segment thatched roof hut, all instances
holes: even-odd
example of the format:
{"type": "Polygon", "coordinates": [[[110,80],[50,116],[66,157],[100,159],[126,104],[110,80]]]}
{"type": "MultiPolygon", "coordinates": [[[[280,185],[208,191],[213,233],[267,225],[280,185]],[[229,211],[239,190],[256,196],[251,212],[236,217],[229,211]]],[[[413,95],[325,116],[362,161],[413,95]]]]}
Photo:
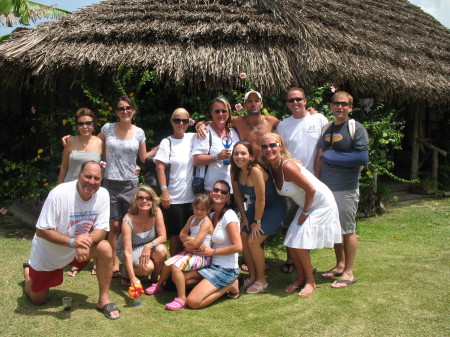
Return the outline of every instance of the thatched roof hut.
{"type": "Polygon", "coordinates": [[[450,31],[430,16],[405,0],[143,0],[109,0],[83,9],[59,20],[41,24],[34,28],[16,33],[6,43],[0,44],[0,80],[2,85],[41,86],[52,87],[62,75],[72,80],[95,74],[99,76],[115,69],[124,61],[136,69],[154,69],[157,73],[156,82],[162,85],[171,85],[182,79],[191,90],[230,90],[239,84],[238,72],[245,71],[251,76],[253,85],[264,93],[279,93],[289,86],[329,82],[350,87],[355,94],[368,95],[395,101],[425,101],[432,104],[450,102],[450,31]]]}

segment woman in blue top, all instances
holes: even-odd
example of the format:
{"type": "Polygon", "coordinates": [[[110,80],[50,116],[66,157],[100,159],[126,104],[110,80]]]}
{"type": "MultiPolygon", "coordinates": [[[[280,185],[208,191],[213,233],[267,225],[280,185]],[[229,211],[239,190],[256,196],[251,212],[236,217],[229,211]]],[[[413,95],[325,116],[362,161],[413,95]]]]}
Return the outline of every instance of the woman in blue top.
{"type": "Polygon", "coordinates": [[[245,280],[244,287],[248,287],[247,293],[251,294],[255,294],[260,292],[267,288],[268,284],[265,277],[265,260],[263,243],[271,235],[279,234],[281,230],[281,225],[286,209],[286,204],[284,199],[277,194],[274,184],[270,176],[259,163],[255,160],[253,149],[250,143],[246,141],[239,141],[234,147],[232,155],[231,170],[234,196],[242,218],[241,225],[241,234],[243,245],[243,253],[249,272],[249,278],[245,280]],[[242,194],[250,195],[251,202],[246,211],[244,208],[243,199],[242,194]]]}

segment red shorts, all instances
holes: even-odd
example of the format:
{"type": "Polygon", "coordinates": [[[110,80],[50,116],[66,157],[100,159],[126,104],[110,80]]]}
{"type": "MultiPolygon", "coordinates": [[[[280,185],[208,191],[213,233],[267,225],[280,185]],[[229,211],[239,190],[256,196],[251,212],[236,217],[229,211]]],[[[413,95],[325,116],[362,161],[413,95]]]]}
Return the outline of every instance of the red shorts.
{"type": "MultiPolygon", "coordinates": [[[[35,271],[30,265],[29,270],[29,275],[31,279],[31,292],[40,292],[53,287],[60,286],[63,282],[63,268],[58,269],[51,271],[35,271]]],[[[79,262],[75,260],[68,264],[81,270],[86,267],[90,260],[83,262],[79,262]]]]}

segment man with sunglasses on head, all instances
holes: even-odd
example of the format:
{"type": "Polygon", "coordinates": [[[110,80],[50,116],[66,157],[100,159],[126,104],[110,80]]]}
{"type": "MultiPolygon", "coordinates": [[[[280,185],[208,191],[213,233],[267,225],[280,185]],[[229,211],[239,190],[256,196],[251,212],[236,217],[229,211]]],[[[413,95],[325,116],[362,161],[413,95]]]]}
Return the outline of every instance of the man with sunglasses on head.
{"type": "Polygon", "coordinates": [[[341,91],[335,93],[332,98],[331,109],[333,111],[334,121],[324,129],[323,134],[320,140],[315,165],[315,175],[330,188],[334,195],[339,211],[339,218],[343,235],[342,244],[335,244],[336,266],[321,276],[324,278],[328,278],[341,277],[332,283],[331,287],[336,289],[343,288],[355,283],[356,279],[353,274],[353,269],[357,247],[356,222],[356,215],[359,199],[359,178],[362,167],[367,164],[369,143],[367,130],[359,123],[349,118],[353,105],[353,97],[347,92],[341,91]]]}
{"type": "Polygon", "coordinates": [[[91,160],[82,164],[77,180],[60,184],[50,192],[44,204],[36,226],[36,233],[33,239],[29,262],[24,264],[25,291],[33,304],[42,304],[46,302],[49,292],[49,288],[59,286],[63,281],[63,268],[69,264],[82,270],[92,258],[96,259],[96,271],[99,287],[99,298],[96,304],[97,310],[102,312],[109,319],[120,319],[120,311],[111,301],[109,297],[109,290],[112,273],[112,248],[108,241],[104,240],[109,227],[109,215],[110,211],[108,191],[100,186],[102,178],[102,169],[99,163],[91,160]]]}
{"type": "MultiPolygon", "coordinates": [[[[317,145],[320,138],[322,127],[328,123],[327,118],[320,113],[310,113],[311,111],[306,108],[307,101],[305,93],[303,89],[299,87],[292,87],[287,91],[286,98],[286,104],[292,115],[280,122],[276,130],[283,140],[287,148],[294,158],[301,161],[305,168],[314,174],[314,164],[317,152],[317,145]]],[[[290,224],[298,208],[297,204],[288,199],[288,210],[282,223],[290,224]]],[[[294,268],[294,264],[288,253],[287,259],[282,268],[283,273],[292,273],[294,268]]]]}

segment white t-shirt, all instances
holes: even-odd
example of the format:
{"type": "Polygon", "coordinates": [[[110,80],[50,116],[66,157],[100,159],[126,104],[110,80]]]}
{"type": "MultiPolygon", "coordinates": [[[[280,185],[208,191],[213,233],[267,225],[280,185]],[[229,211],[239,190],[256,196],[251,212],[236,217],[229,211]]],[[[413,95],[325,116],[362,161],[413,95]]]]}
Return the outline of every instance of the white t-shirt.
{"type": "MultiPolygon", "coordinates": [[[[72,237],[76,237],[82,234],[87,234],[94,229],[98,229],[109,231],[109,226],[110,204],[108,191],[102,187],[93,195],[89,201],[83,201],[79,195],[76,187],[78,180],[66,183],[60,184],[50,192],[44,204],[37,223],[36,228],[43,230],[55,230],[60,233],[72,237]]],[[[30,264],[32,268],[38,271],[50,271],[62,268],[74,260],[76,249],[53,243],[39,237],[35,234],[32,242],[32,246],[30,256],[30,264]]]]}
{"type": "Polygon", "coordinates": [[[169,181],[168,186],[171,202],[171,204],[180,204],[189,203],[194,200],[194,195],[192,189],[193,172],[192,157],[192,152],[193,140],[196,134],[194,133],[185,133],[183,139],[176,139],[170,136],[171,146],[169,140],[165,137],[161,142],[158,151],[156,154],[154,159],[169,165],[169,154],[170,156],[170,164],[171,164],[169,181]]]}
{"type": "MultiPolygon", "coordinates": [[[[222,218],[217,224],[212,235],[212,249],[230,246],[231,242],[228,233],[226,229],[229,223],[236,222],[240,229],[239,220],[236,214],[233,210],[229,209],[225,213],[222,218]]],[[[218,265],[224,268],[228,269],[239,268],[238,259],[238,253],[234,253],[227,255],[217,255],[212,257],[211,265],[218,265]]],[[[213,219],[214,212],[210,214],[210,218],[213,219]]]]}
{"type": "MultiPolygon", "coordinates": [[[[230,169],[231,165],[224,165],[223,161],[219,160],[209,164],[207,173],[205,177],[205,189],[210,191],[218,180],[226,180],[231,186],[230,169]]],[[[208,154],[209,146],[209,135],[207,132],[205,140],[195,137],[192,155],[204,155],[208,154]]],[[[211,147],[210,154],[214,156],[223,150],[222,137],[221,139],[209,124],[208,129],[211,134],[211,147]]],[[[232,145],[229,150],[233,150],[234,144],[240,141],[237,131],[233,128],[231,128],[232,145]]],[[[196,176],[200,177],[204,177],[205,166],[197,166],[196,176]]]]}
{"type": "Polygon", "coordinates": [[[305,168],[307,168],[312,173],[314,173],[314,163],[317,151],[317,146],[318,142],[321,137],[321,131],[324,125],[328,124],[328,120],[322,114],[318,113],[311,115],[308,113],[304,118],[296,119],[292,116],[289,117],[280,122],[277,128],[277,132],[281,137],[285,143],[287,148],[294,158],[300,160],[305,168]]]}

